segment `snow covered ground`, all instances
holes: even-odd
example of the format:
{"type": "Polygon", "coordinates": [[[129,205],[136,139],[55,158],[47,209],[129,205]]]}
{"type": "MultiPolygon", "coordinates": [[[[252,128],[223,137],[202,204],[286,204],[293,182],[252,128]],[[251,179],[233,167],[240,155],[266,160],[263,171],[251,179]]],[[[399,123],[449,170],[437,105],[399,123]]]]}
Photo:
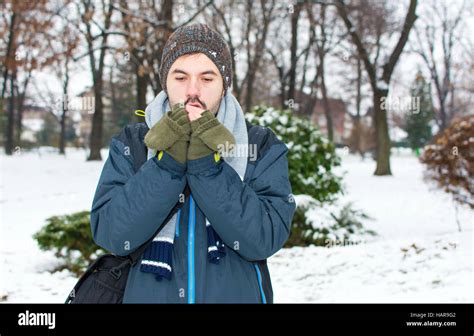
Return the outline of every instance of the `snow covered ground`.
{"type": "MultiPolygon", "coordinates": [[[[459,208],[458,217],[464,231],[458,233],[454,205],[448,196],[422,181],[422,167],[414,156],[401,153],[392,156],[392,171],[395,176],[377,177],[371,175],[375,167],[373,161],[350,155],[343,156],[342,170],[347,172],[345,179],[347,192],[342,201],[353,201],[355,207],[362,209],[376,220],[367,222],[367,226],[380,234],[368,243],[328,248],[315,247],[284,249],[268,260],[277,302],[474,302],[473,253],[473,211],[459,208]]],[[[0,156],[0,301],[13,302],[63,302],[77,280],[69,271],[49,273],[59,263],[52,253],[40,251],[31,236],[44,225],[47,217],[89,209],[103,162],[86,162],[84,151],[69,150],[65,159],[54,154],[23,153],[12,157],[0,156]]]]}

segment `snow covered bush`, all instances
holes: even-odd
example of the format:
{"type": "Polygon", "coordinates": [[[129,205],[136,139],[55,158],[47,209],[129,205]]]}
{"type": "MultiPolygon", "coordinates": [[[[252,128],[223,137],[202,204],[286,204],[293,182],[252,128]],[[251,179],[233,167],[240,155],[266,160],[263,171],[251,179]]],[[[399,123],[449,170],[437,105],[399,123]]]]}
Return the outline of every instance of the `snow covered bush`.
{"type": "Polygon", "coordinates": [[[354,209],[351,203],[343,205],[337,201],[330,203],[322,203],[307,195],[296,195],[295,200],[297,204],[297,209],[294,216],[292,226],[292,232],[284,247],[317,245],[318,246],[331,247],[339,245],[357,244],[365,241],[367,237],[376,235],[375,231],[365,229],[362,222],[371,218],[360,210],[354,209]]]}
{"type": "Polygon", "coordinates": [[[78,275],[82,273],[85,269],[95,258],[99,253],[106,252],[94,243],[90,227],[90,211],[83,211],[63,216],[53,216],[47,219],[47,223],[41,230],[34,234],[33,238],[36,240],[41,250],[48,250],[53,251],[58,258],[63,259],[64,263],[63,267],[73,272],[78,275]]]}
{"type": "Polygon", "coordinates": [[[432,144],[425,146],[424,151],[419,160],[426,165],[425,179],[433,181],[441,188],[452,195],[454,200],[459,204],[467,205],[474,210],[474,115],[469,115],[453,121],[450,126],[434,138],[432,144]]]}
{"type": "Polygon", "coordinates": [[[306,194],[311,196],[321,202],[327,202],[335,200],[338,194],[342,193],[342,178],[333,173],[333,168],[340,165],[340,157],[336,155],[335,146],[325,138],[321,132],[307,119],[297,117],[289,110],[277,110],[271,107],[256,106],[253,110],[245,115],[248,121],[255,124],[271,128],[274,132],[289,148],[288,156],[289,176],[292,186],[293,194],[306,194]]]}
{"type": "Polygon", "coordinates": [[[293,193],[296,199],[297,207],[293,220],[291,234],[284,247],[316,245],[323,246],[331,245],[335,241],[344,241],[357,239],[361,235],[374,233],[363,228],[362,220],[369,218],[359,210],[354,210],[351,204],[341,205],[337,202],[338,196],[343,193],[342,178],[334,173],[334,168],[340,165],[341,161],[335,150],[335,146],[325,138],[321,132],[307,119],[294,116],[292,112],[288,110],[281,111],[271,107],[257,106],[245,117],[252,123],[271,128],[274,132],[289,148],[288,156],[289,176],[293,193]]]}

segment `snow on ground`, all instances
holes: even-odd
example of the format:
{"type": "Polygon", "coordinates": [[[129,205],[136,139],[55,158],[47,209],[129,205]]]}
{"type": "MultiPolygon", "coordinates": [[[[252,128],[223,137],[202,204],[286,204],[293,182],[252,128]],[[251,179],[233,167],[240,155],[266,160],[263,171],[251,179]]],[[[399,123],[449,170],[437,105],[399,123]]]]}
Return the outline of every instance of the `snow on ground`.
{"type": "MultiPolygon", "coordinates": [[[[39,249],[32,235],[44,226],[47,218],[54,215],[60,215],[90,209],[103,162],[86,162],[86,153],[82,151],[70,150],[65,157],[50,153],[24,153],[10,157],[1,156],[3,181],[1,187],[0,207],[3,211],[0,228],[0,296],[7,294],[7,302],[63,302],[74,285],[76,280],[72,274],[66,270],[52,274],[47,271],[54,268],[59,264],[53,253],[44,252],[39,249]]],[[[105,150],[103,157],[108,156],[105,150]]]]}
{"type": "MultiPolygon", "coordinates": [[[[342,201],[353,201],[355,206],[375,218],[366,224],[380,235],[367,243],[328,248],[314,247],[283,249],[268,260],[276,302],[473,302],[473,211],[459,208],[458,217],[464,231],[457,232],[455,209],[449,195],[433,189],[422,180],[422,167],[414,157],[403,152],[392,156],[392,176],[376,177],[372,175],[375,165],[372,160],[361,161],[358,156],[344,155],[341,170],[347,172],[344,180],[348,190],[342,201]]],[[[47,217],[89,209],[103,162],[85,162],[86,152],[70,149],[65,158],[49,153],[23,153],[12,157],[0,156],[0,298],[6,295],[5,302],[63,302],[77,280],[69,271],[49,273],[59,263],[52,253],[40,251],[31,236],[44,225],[47,217]]]]}
{"type": "Polygon", "coordinates": [[[393,176],[376,177],[372,175],[375,165],[372,160],[364,160],[352,155],[343,156],[342,170],[347,172],[344,180],[347,188],[347,194],[340,199],[344,202],[353,201],[355,207],[362,209],[376,220],[367,222],[367,226],[379,234],[375,240],[364,244],[353,244],[347,241],[345,246],[295,248],[282,250],[268,260],[274,288],[275,301],[282,302],[474,302],[473,254],[473,237],[474,213],[468,209],[459,209],[458,217],[463,231],[458,233],[454,206],[449,195],[437,190],[422,180],[423,167],[413,155],[400,153],[392,156],[391,164],[393,176]]]}

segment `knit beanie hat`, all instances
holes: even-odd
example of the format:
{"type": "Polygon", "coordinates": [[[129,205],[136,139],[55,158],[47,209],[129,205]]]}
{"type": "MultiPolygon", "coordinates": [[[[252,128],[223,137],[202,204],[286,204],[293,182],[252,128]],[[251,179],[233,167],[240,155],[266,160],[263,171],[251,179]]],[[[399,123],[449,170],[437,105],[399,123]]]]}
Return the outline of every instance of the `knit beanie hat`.
{"type": "Polygon", "coordinates": [[[203,53],[211,59],[217,67],[223,79],[224,92],[231,86],[232,80],[232,72],[231,55],[227,44],[221,34],[211,29],[208,25],[202,24],[191,24],[193,25],[182,26],[172,33],[165,45],[163,51],[159,74],[162,88],[167,93],[166,83],[167,75],[174,61],[182,55],[199,52],[203,53]]]}

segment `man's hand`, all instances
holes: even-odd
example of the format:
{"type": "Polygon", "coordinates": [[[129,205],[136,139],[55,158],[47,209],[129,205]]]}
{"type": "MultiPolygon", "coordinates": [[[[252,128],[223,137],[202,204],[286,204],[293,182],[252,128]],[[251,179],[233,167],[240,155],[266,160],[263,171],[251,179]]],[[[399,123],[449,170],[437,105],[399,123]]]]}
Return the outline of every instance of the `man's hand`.
{"type": "Polygon", "coordinates": [[[230,145],[235,144],[235,139],[232,133],[222,124],[218,120],[209,110],[204,110],[201,115],[190,123],[192,131],[187,156],[187,160],[193,160],[201,158],[219,150],[219,145],[230,145]]]}
{"type": "Polygon", "coordinates": [[[171,111],[167,112],[147,133],[144,139],[144,141],[148,148],[152,148],[158,151],[165,150],[177,161],[184,164],[186,161],[188,146],[189,145],[191,129],[187,114],[183,105],[178,103],[173,106],[171,111]]]}
{"type": "Polygon", "coordinates": [[[196,106],[190,105],[190,103],[189,103],[187,104],[186,105],[186,111],[188,112],[188,116],[190,121],[191,122],[201,117],[202,113],[206,110],[196,106]]]}

